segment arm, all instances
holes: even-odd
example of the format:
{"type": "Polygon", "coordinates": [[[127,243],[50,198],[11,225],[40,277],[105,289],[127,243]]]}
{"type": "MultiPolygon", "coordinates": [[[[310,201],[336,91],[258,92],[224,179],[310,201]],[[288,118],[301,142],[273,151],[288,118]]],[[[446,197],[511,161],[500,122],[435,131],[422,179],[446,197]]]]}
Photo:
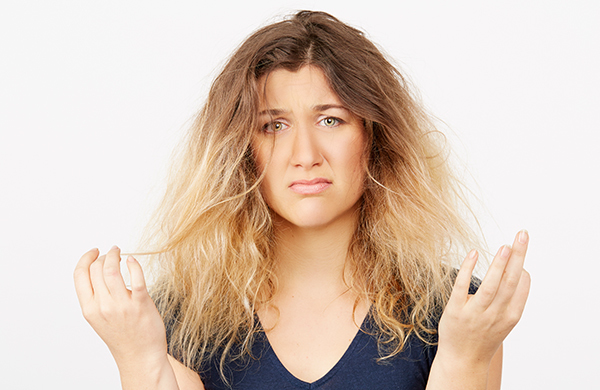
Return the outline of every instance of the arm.
{"type": "Polygon", "coordinates": [[[438,351],[434,360],[427,385],[427,390],[454,390],[496,390],[500,388],[502,357],[502,342],[520,319],[528,296],[530,284],[530,275],[522,268],[528,244],[528,234],[523,230],[517,235],[512,248],[505,246],[500,248],[476,294],[469,295],[468,290],[473,270],[477,260],[477,252],[472,251],[464,262],[457,276],[454,288],[439,325],[439,340],[438,351]]]}
{"type": "Polygon", "coordinates": [[[184,365],[173,357],[168,354],[168,359],[175,375],[177,380],[178,385],[180,390],[204,390],[204,386],[197,373],[184,365]]]}
{"type": "Polygon", "coordinates": [[[503,353],[503,346],[501,345],[496,353],[492,359],[489,369],[488,377],[487,390],[500,390],[501,388],[502,367],[503,353]]]}
{"type": "Polygon", "coordinates": [[[98,257],[98,250],[94,249],[83,255],[74,272],[75,286],[84,317],[108,346],[119,368],[123,390],[145,389],[150,390],[203,390],[202,383],[197,375],[193,376],[191,371],[168,356],[165,328],[159,313],[148,293],[140,264],[131,256],[126,260],[131,277],[131,290],[127,289],[120,272],[120,250],[114,246],[106,255],[98,257]]]}

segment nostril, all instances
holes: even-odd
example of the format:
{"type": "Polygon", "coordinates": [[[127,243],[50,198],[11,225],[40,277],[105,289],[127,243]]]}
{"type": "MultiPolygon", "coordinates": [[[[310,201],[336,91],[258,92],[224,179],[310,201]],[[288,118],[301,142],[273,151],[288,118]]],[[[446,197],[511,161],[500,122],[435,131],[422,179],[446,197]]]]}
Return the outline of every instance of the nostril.
{"type": "Polygon", "coordinates": [[[320,165],[322,163],[323,159],[321,155],[320,149],[318,141],[315,137],[309,130],[297,129],[294,138],[292,147],[291,164],[295,166],[300,166],[307,168],[320,165]]]}

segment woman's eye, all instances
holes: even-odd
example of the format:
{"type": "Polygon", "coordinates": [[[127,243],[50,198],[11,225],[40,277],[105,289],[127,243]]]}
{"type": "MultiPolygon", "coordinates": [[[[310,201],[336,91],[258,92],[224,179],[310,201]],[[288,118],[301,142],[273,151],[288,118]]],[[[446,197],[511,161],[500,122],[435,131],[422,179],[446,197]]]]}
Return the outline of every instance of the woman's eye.
{"type": "Polygon", "coordinates": [[[333,117],[326,117],[328,118],[324,118],[321,122],[324,126],[329,127],[334,127],[340,124],[341,122],[342,121],[338,119],[333,117]]]}
{"type": "Polygon", "coordinates": [[[276,133],[281,131],[285,129],[286,125],[283,123],[278,121],[274,121],[266,124],[263,127],[263,131],[268,132],[276,133]]]}

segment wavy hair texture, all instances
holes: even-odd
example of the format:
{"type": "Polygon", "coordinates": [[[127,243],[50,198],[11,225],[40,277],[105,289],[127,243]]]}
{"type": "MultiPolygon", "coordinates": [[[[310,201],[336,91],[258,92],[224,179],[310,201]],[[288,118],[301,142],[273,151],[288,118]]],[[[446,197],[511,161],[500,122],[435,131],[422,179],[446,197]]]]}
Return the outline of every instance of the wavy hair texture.
{"type": "Polygon", "coordinates": [[[432,313],[441,313],[451,291],[453,268],[460,257],[475,244],[474,236],[459,211],[464,199],[460,185],[449,168],[441,137],[407,81],[362,32],[323,12],[302,11],[281,21],[261,28],[244,41],[231,57],[213,83],[205,104],[190,128],[170,177],[165,196],[150,226],[142,247],[151,248],[151,264],[157,276],[152,293],[169,331],[169,352],[191,368],[200,369],[201,362],[216,358],[222,363],[247,356],[259,326],[254,310],[268,303],[276,291],[273,252],[275,241],[271,212],[260,193],[261,173],[254,164],[251,142],[253,134],[259,127],[257,117],[261,78],[278,69],[296,70],[305,65],[315,66],[323,71],[332,89],[351,111],[363,119],[368,142],[365,191],[361,201],[359,222],[349,249],[347,262],[353,273],[348,283],[372,304],[372,314],[378,327],[381,359],[390,358],[400,352],[411,333],[430,341],[432,313]]]}

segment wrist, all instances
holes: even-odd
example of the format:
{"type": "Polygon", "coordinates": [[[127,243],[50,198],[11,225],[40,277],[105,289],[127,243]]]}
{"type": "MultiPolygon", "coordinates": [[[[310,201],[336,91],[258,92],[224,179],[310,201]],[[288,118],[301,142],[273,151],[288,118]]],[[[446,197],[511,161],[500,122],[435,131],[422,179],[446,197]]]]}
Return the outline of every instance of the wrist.
{"type": "Polygon", "coordinates": [[[473,340],[464,337],[462,338],[443,337],[440,334],[437,350],[436,357],[446,365],[454,367],[458,369],[467,368],[471,368],[475,370],[483,370],[487,371],[496,352],[498,347],[494,347],[487,345],[477,338],[473,340]]]}
{"type": "Polygon", "coordinates": [[[152,389],[179,390],[172,367],[165,352],[162,356],[146,356],[142,358],[138,358],[132,357],[115,359],[119,370],[123,390],[152,389]]]}
{"type": "Polygon", "coordinates": [[[487,388],[490,362],[483,359],[478,359],[471,356],[458,356],[442,351],[438,351],[432,365],[428,381],[427,390],[441,389],[448,390],[482,390],[487,388]]]}
{"type": "Polygon", "coordinates": [[[454,370],[463,372],[482,373],[488,373],[490,363],[490,359],[480,357],[475,354],[457,354],[439,348],[434,361],[448,370],[454,370]]]}

